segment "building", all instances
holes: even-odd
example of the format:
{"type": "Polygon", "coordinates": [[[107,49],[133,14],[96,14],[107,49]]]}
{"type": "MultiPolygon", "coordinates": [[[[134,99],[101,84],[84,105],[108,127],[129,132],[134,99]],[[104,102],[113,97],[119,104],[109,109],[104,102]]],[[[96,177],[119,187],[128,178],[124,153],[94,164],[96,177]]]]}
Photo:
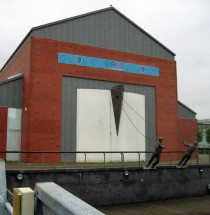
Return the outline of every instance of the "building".
{"type": "Polygon", "coordinates": [[[206,133],[207,129],[210,129],[210,119],[205,119],[203,120],[198,120],[197,122],[198,126],[198,130],[199,129],[201,130],[203,135],[202,137],[202,141],[200,143],[199,141],[198,147],[205,150],[206,149],[210,149],[210,144],[207,142],[206,137],[206,133]]]}
{"type": "MultiPolygon", "coordinates": [[[[196,113],[177,100],[177,80],[175,54],[113,7],[104,9],[71,18],[32,28],[0,71],[0,120],[1,150],[44,151],[143,151],[153,151],[156,138],[163,137],[167,150],[184,150],[180,138],[190,141],[197,139],[197,128],[196,113]],[[112,106],[111,88],[120,85],[124,87],[121,112],[118,117],[119,129],[118,134],[112,106]]],[[[45,160],[52,161],[59,161],[65,159],[58,154],[54,156],[50,155],[45,160]]],[[[37,162],[41,159],[38,154],[34,154],[29,157],[25,155],[24,159],[37,162]]],[[[81,161],[81,155],[72,154],[67,156],[68,160],[81,161]]],[[[7,160],[14,160],[18,158],[8,153],[7,160]]],[[[113,160],[117,159],[114,155],[110,155],[107,159],[113,160]]],[[[96,155],[88,160],[101,160],[96,155]]]]}

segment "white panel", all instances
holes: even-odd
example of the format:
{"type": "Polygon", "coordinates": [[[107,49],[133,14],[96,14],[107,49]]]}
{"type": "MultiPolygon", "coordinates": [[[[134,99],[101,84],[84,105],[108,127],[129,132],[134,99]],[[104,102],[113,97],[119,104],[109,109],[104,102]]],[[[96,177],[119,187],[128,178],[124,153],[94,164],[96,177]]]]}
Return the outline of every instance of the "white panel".
{"type": "MultiPolygon", "coordinates": [[[[7,129],[7,145],[6,150],[9,151],[18,151],[20,150],[21,134],[21,118],[22,110],[20,109],[12,108],[8,108],[8,112],[7,129]]],[[[15,153],[7,153],[6,158],[7,161],[18,161],[19,159],[19,154],[15,153]]]]}
{"type": "MultiPolygon", "coordinates": [[[[116,134],[116,130],[111,97],[111,92],[107,90],[77,89],[77,151],[145,151],[145,96],[133,93],[124,93],[124,98],[121,116],[118,137],[116,134]]],[[[98,155],[96,154],[91,155],[87,153],[87,161],[103,161],[103,154],[98,155]]],[[[106,161],[119,161],[121,158],[120,154],[110,154],[106,156],[106,161]]],[[[125,154],[125,161],[138,161],[138,154],[125,154]]],[[[77,155],[77,161],[84,161],[84,155],[77,155]]],[[[141,159],[145,160],[145,155],[141,153],[141,159]]]]}
{"type": "MultiPolygon", "coordinates": [[[[110,107],[109,103],[110,97],[110,92],[106,90],[79,89],[77,91],[77,146],[77,151],[109,151],[110,133],[110,107]]],[[[96,154],[91,155],[89,153],[87,156],[88,161],[103,161],[103,154],[100,155],[96,154]]],[[[77,154],[77,161],[84,161],[84,154],[77,154]]]]}
{"type": "MultiPolygon", "coordinates": [[[[113,111],[113,107],[112,109],[111,118],[111,143],[111,151],[145,151],[145,100],[145,96],[143,95],[132,93],[124,93],[124,99],[122,109],[118,136],[116,135],[116,131],[113,111]]],[[[138,155],[136,154],[126,154],[125,156],[125,160],[129,160],[130,161],[134,160],[138,160],[138,155]]],[[[112,156],[112,160],[115,160],[119,158],[119,155],[117,158],[115,154],[112,156]]],[[[141,159],[144,160],[145,158],[145,154],[141,154],[141,159]]]]}
{"type": "Polygon", "coordinates": [[[15,130],[21,130],[21,116],[22,110],[20,109],[12,108],[8,108],[8,120],[7,129],[12,130],[10,129],[15,130]]]}

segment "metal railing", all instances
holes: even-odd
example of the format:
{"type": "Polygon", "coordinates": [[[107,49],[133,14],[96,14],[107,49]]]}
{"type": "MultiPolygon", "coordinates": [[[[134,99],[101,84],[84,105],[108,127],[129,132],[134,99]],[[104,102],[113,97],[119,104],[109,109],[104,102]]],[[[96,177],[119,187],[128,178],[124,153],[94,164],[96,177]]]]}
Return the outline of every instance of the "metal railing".
{"type": "MultiPolygon", "coordinates": [[[[146,165],[148,160],[150,156],[153,152],[149,151],[77,151],[69,152],[47,151],[0,151],[0,158],[4,158],[6,161],[6,168],[9,169],[49,169],[72,168],[94,168],[123,167],[141,167],[146,165]],[[10,154],[16,155],[16,159],[12,161],[11,155],[9,161],[7,158],[10,154]]],[[[161,155],[159,166],[175,166],[181,158],[184,152],[182,151],[164,151],[161,155]]],[[[202,151],[198,151],[193,154],[192,158],[188,161],[188,165],[194,165],[203,164],[210,165],[210,151],[204,153],[203,155],[202,151]]]]}

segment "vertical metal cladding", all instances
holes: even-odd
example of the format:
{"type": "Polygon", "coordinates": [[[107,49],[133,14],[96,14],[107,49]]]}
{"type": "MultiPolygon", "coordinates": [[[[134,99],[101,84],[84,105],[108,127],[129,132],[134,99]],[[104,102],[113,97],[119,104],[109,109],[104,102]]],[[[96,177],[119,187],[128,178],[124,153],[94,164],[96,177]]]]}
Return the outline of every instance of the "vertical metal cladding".
{"type": "Polygon", "coordinates": [[[36,28],[32,31],[31,36],[33,36],[75,43],[82,44],[116,50],[150,56],[156,57],[160,58],[174,60],[174,54],[173,54],[154,39],[127,19],[122,15],[121,15],[113,9],[108,9],[110,10],[105,10],[98,13],[91,13],[85,16],[81,16],[76,18],[68,19],[65,21],[47,25],[43,26],[45,27],[36,28]]]}
{"type": "Polygon", "coordinates": [[[23,82],[23,78],[19,78],[17,79],[5,81],[1,83],[0,84],[0,106],[8,107],[21,108],[22,106],[22,96],[23,82]]]}
{"type": "MultiPolygon", "coordinates": [[[[62,92],[62,142],[61,151],[76,151],[76,128],[77,94],[77,89],[97,89],[110,90],[114,86],[121,84],[116,82],[103,81],[87,79],[79,78],[67,77],[63,77],[62,92]]],[[[149,151],[153,150],[153,143],[152,139],[155,140],[156,138],[156,117],[155,94],[155,87],[135,85],[129,84],[123,84],[125,92],[129,92],[134,93],[141,94],[145,95],[145,106],[146,136],[151,139],[146,138],[146,150],[149,151]]],[[[72,154],[70,155],[66,155],[65,159],[69,161],[75,161],[76,157],[72,154]]]]}
{"type": "Polygon", "coordinates": [[[179,118],[190,119],[195,119],[196,117],[196,113],[190,109],[180,102],[178,102],[178,108],[179,118]]]}

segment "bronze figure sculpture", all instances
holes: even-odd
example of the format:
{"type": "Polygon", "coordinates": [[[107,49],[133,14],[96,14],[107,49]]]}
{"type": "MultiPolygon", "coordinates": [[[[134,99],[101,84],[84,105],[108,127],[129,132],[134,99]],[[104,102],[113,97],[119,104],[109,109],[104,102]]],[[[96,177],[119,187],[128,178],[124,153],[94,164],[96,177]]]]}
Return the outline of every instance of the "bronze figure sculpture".
{"type": "Polygon", "coordinates": [[[151,164],[152,162],[152,168],[153,168],[159,163],[162,150],[162,149],[166,148],[165,147],[163,143],[162,144],[163,138],[159,138],[159,139],[155,146],[155,150],[147,165],[146,164],[147,169],[151,164]],[[155,160],[153,163],[154,158],[155,160]]]}
{"type": "Polygon", "coordinates": [[[198,144],[198,142],[196,141],[193,143],[195,144],[187,143],[182,139],[181,141],[183,142],[184,146],[186,146],[188,149],[187,150],[183,155],[181,159],[178,164],[178,166],[182,166],[182,167],[186,165],[188,161],[191,157],[194,151],[195,151],[198,144]]]}

